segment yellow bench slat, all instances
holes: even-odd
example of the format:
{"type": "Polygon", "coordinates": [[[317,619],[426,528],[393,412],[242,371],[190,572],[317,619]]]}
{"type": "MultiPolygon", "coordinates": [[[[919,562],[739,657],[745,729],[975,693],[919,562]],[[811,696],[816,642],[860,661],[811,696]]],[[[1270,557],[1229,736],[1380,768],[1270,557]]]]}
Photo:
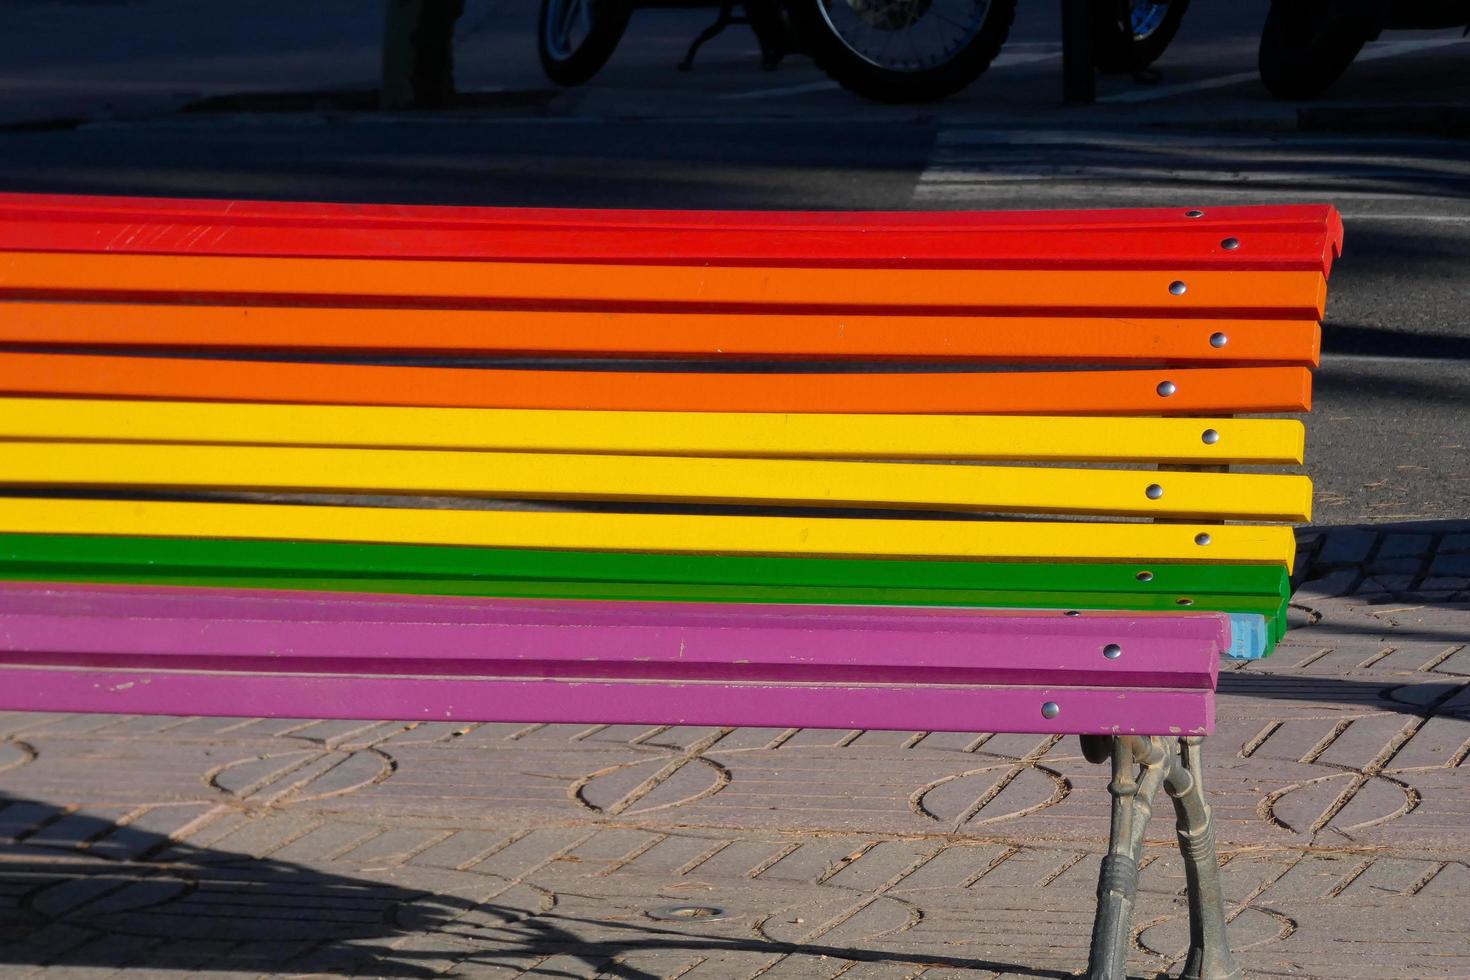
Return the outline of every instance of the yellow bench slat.
{"type": "Polygon", "coordinates": [[[1278,526],[1025,521],[986,521],[444,510],[241,503],[0,498],[0,532],[23,533],[239,538],[427,544],[640,552],[939,558],[1046,561],[1170,561],[1291,565],[1296,545],[1291,528],[1278,526]]]}
{"type": "Polygon", "coordinates": [[[490,497],[748,503],[806,506],[907,507],[1026,513],[1188,517],[1215,519],[1305,520],[1310,516],[1311,482],[1304,476],[1032,467],[709,457],[641,456],[133,443],[14,442],[5,445],[0,485],[21,486],[157,487],[205,490],[477,495],[490,497]]]}
{"type": "Polygon", "coordinates": [[[1125,418],[640,412],[376,407],[24,398],[0,398],[0,438],[17,439],[298,445],[656,454],[690,456],[925,458],[1012,460],[1128,461],[1205,464],[1302,462],[1305,428],[1297,420],[1161,418],[1125,418]]]}

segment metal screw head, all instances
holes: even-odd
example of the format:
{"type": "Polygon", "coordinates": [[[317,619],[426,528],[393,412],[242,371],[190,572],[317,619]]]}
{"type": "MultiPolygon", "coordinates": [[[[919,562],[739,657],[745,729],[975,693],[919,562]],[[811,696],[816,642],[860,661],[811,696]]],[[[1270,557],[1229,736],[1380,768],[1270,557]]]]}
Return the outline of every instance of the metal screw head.
{"type": "Polygon", "coordinates": [[[1177,386],[1171,381],[1167,380],[1159,383],[1156,389],[1159,396],[1164,397],[1172,396],[1177,390],[1177,386]]]}
{"type": "Polygon", "coordinates": [[[1081,615],[1080,611],[1076,610],[1068,610],[1064,612],[1064,616],[1071,617],[1077,617],[1081,615]]]}
{"type": "Polygon", "coordinates": [[[1155,500],[1160,499],[1164,493],[1162,486],[1158,484],[1151,484],[1146,489],[1146,495],[1148,499],[1155,500]]]}
{"type": "Polygon", "coordinates": [[[1176,280],[1169,285],[1169,292],[1175,296],[1183,296],[1187,291],[1187,285],[1184,281],[1176,280]]]}
{"type": "Polygon", "coordinates": [[[1115,660],[1121,657],[1123,651],[1120,645],[1116,644],[1108,644],[1103,649],[1103,655],[1106,659],[1115,660]]]}
{"type": "Polygon", "coordinates": [[[1058,704],[1054,702],[1049,701],[1042,704],[1041,713],[1044,719],[1055,719],[1060,713],[1060,708],[1058,704]]]}
{"type": "Polygon", "coordinates": [[[1210,335],[1209,342],[1212,347],[1217,349],[1226,347],[1228,340],[1228,336],[1222,332],[1217,332],[1210,335]]]}
{"type": "Polygon", "coordinates": [[[1232,251],[1238,249],[1241,243],[1238,238],[1230,237],[1221,241],[1221,246],[1223,249],[1232,251]]]}
{"type": "Polygon", "coordinates": [[[1197,218],[1202,217],[1204,214],[1203,210],[1193,209],[1185,212],[1185,217],[1190,218],[1197,218]]]}
{"type": "Polygon", "coordinates": [[[1195,536],[1194,540],[1197,545],[1204,546],[1211,544],[1212,539],[1211,534],[1202,532],[1195,536]]]}
{"type": "Polygon", "coordinates": [[[1209,445],[1214,445],[1218,443],[1220,439],[1220,435],[1217,430],[1212,428],[1204,430],[1201,437],[1204,444],[1209,445]]]}
{"type": "Polygon", "coordinates": [[[1194,605],[1194,599],[1186,597],[1181,597],[1175,600],[1177,605],[1186,607],[1194,605]]]}
{"type": "Polygon", "coordinates": [[[1149,582],[1153,580],[1154,574],[1150,571],[1145,570],[1137,573],[1136,579],[1141,582],[1149,582]]]}

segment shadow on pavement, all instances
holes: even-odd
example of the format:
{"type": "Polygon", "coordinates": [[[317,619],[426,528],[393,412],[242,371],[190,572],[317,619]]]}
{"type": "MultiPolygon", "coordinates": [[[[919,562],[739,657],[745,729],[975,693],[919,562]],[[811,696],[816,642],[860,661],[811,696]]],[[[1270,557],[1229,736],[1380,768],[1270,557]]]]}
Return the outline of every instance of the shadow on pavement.
{"type": "MultiPolygon", "coordinates": [[[[514,892],[510,880],[458,872],[495,899],[484,901],[245,854],[197,847],[53,806],[0,794],[0,833],[14,834],[14,813],[29,827],[0,845],[0,971],[24,966],[111,967],[182,970],[193,974],[244,971],[417,978],[442,975],[445,960],[525,969],[550,956],[572,956],[587,968],[575,975],[657,980],[656,975],[619,960],[629,954],[665,951],[705,955],[745,952],[938,966],[1059,980],[1072,974],[982,959],[766,940],[755,935],[751,921],[727,920],[724,934],[696,925],[668,927],[655,922],[602,921],[557,914],[555,900],[507,902],[498,896],[514,892]],[[27,843],[64,818],[69,839],[87,842],[79,847],[27,843]],[[121,842],[132,857],[110,859],[97,852],[121,842]],[[429,944],[396,942],[431,935],[429,944]]],[[[534,975],[573,976],[557,970],[534,975]]]]}

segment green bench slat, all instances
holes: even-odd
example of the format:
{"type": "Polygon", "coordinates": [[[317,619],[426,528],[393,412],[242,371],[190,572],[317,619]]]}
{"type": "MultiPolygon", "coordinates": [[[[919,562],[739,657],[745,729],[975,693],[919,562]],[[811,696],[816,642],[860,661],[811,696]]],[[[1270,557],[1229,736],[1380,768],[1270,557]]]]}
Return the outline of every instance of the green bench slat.
{"type": "MultiPolygon", "coordinates": [[[[1064,608],[1179,612],[1184,607],[1167,595],[1088,592],[1036,592],[948,589],[710,584],[589,582],[562,580],[336,577],[280,577],[212,572],[188,575],[171,574],[144,568],[83,573],[63,566],[0,566],[0,580],[284,589],[516,598],[612,599],[671,601],[957,606],[1000,608],[1064,608]]],[[[1285,602],[1276,598],[1203,594],[1191,597],[1190,611],[1258,614],[1266,619],[1269,647],[1273,647],[1285,631],[1285,602]]]]}
{"type": "Polygon", "coordinates": [[[41,535],[4,535],[0,537],[0,579],[512,597],[905,605],[1213,611],[1258,614],[1266,619],[1268,644],[1272,647],[1285,632],[1286,580],[1285,571],[1254,566],[985,563],[661,555],[322,543],[41,535]],[[1137,578],[1141,570],[1153,573],[1146,582],[1137,578]]]}
{"type": "Polygon", "coordinates": [[[211,569],[283,577],[390,577],[736,584],[795,586],[901,587],[1036,592],[1112,592],[1182,596],[1202,594],[1289,597],[1286,570],[1270,565],[998,562],[658,554],[441,546],[115,536],[0,534],[0,567],[24,564],[87,568],[137,567],[188,572],[211,569]],[[1146,571],[1152,576],[1144,582],[1137,577],[1146,571]]]}

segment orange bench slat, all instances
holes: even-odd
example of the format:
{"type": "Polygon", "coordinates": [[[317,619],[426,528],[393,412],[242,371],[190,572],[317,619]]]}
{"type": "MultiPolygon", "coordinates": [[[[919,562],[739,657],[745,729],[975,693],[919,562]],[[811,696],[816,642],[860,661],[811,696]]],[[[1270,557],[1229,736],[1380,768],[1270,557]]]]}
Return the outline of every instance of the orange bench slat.
{"type": "Polygon", "coordinates": [[[1241,362],[1317,365],[1321,328],[1316,320],[1107,317],[1001,317],[796,314],[466,310],[22,301],[0,305],[0,342],[20,344],[399,351],[546,354],[573,357],[618,356],[959,360],[989,362],[1232,364],[1241,362]]]}
{"type": "Polygon", "coordinates": [[[1009,372],[897,373],[745,373],[455,368],[12,352],[0,354],[0,393],[276,402],[561,409],[960,414],[1192,414],[1308,411],[1311,399],[1311,371],[1297,367],[1009,372]]]}

